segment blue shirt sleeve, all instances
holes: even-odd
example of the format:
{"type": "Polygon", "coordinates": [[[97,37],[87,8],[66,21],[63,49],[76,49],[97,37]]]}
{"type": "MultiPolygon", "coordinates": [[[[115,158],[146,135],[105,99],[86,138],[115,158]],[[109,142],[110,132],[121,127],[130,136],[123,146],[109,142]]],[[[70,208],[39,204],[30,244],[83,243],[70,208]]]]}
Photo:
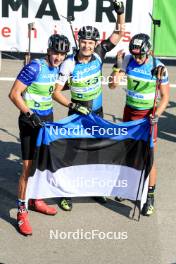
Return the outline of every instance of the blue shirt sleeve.
{"type": "Polygon", "coordinates": [[[24,84],[28,86],[32,84],[31,83],[35,81],[37,77],[40,70],[40,66],[38,62],[33,60],[29,64],[25,65],[18,75],[17,78],[17,80],[21,81],[24,84]]]}

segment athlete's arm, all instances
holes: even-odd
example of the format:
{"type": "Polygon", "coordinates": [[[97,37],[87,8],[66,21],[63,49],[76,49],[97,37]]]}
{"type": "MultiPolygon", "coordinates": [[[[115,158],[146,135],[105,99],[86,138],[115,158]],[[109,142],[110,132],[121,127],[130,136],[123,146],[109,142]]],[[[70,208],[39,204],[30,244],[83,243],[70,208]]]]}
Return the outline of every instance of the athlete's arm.
{"type": "Polygon", "coordinates": [[[74,60],[68,59],[64,61],[61,66],[59,76],[57,81],[56,82],[54,91],[52,96],[54,100],[63,105],[67,107],[68,107],[71,102],[70,100],[66,98],[62,91],[63,90],[66,83],[67,83],[70,76],[71,72],[74,67],[74,60]]]}
{"type": "Polygon", "coordinates": [[[123,60],[123,57],[122,59],[123,54],[122,51],[119,51],[117,54],[116,58],[116,62],[113,66],[113,70],[110,76],[109,83],[108,85],[110,89],[114,89],[114,88],[118,87],[120,80],[126,75],[126,71],[127,65],[128,65],[131,58],[131,56],[130,55],[126,55],[123,60]]]}
{"type": "Polygon", "coordinates": [[[160,82],[159,88],[160,96],[161,97],[159,105],[158,105],[156,110],[155,115],[159,116],[163,115],[162,114],[166,108],[168,104],[169,100],[170,88],[168,76],[168,72],[166,67],[161,63],[160,64],[160,61],[154,70],[154,74],[160,82]]]}
{"type": "Polygon", "coordinates": [[[68,107],[71,102],[70,100],[66,98],[64,94],[63,95],[62,91],[64,87],[65,86],[58,83],[56,83],[54,91],[52,96],[55,101],[67,107],[68,107]]]}
{"type": "Polygon", "coordinates": [[[30,112],[29,108],[26,105],[23,99],[21,94],[24,92],[27,86],[20,81],[18,80],[16,80],[13,85],[9,94],[9,96],[10,100],[14,103],[17,108],[24,113],[30,112]]]}
{"type": "Polygon", "coordinates": [[[123,2],[116,0],[114,0],[114,10],[115,10],[117,14],[117,18],[116,27],[109,39],[112,44],[117,45],[117,44],[120,40],[121,38],[124,34],[125,28],[124,29],[125,24],[124,7],[123,2]]]}
{"type": "Polygon", "coordinates": [[[24,113],[29,112],[30,112],[30,110],[26,105],[23,99],[22,94],[31,83],[35,80],[37,76],[39,71],[39,67],[38,63],[34,62],[31,62],[31,63],[27,65],[22,69],[18,75],[16,80],[13,85],[9,94],[9,97],[11,101],[15,104],[18,109],[24,113]]]}
{"type": "Polygon", "coordinates": [[[124,9],[123,2],[120,2],[116,0],[114,0],[114,8],[117,14],[117,18],[116,27],[110,37],[104,40],[96,47],[95,51],[100,57],[103,62],[103,60],[107,52],[111,51],[117,44],[120,40],[124,33],[125,20],[124,13],[124,9]]]}
{"type": "Polygon", "coordinates": [[[160,93],[161,99],[158,107],[157,108],[156,113],[155,111],[155,115],[161,116],[164,111],[166,108],[168,104],[169,100],[170,88],[169,84],[161,84],[160,87],[160,93]]]}

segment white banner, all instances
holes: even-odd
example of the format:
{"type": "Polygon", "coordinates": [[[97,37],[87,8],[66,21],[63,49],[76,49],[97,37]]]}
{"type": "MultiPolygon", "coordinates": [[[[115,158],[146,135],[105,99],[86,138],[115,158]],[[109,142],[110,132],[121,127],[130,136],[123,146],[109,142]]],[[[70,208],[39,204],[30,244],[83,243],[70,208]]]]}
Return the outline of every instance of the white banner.
{"type": "MultiPolygon", "coordinates": [[[[0,51],[14,51],[27,52],[29,44],[28,31],[28,24],[35,21],[35,30],[32,31],[31,40],[31,52],[45,53],[47,48],[48,38],[53,33],[65,34],[70,40],[74,47],[74,43],[69,24],[66,19],[61,16],[62,15],[66,17],[70,16],[74,16],[73,27],[76,37],[77,35],[78,29],[84,25],[91,25],[97,27],[101,35],[101,39],[107,38],[111,34],[115,27],[115,21],[116,15],[115,11],[112,11],[112,0],[7,0],[0,0],[0,11],[1,16],[0,27],[0,51]]],[[[126,7],[126,16],[125,35],[114,50],[108,53],[108,56],[114,56],[119,49],[123,49],[128,50],[128,44],[132,35],[142,32],[150,35],[151,29],[151,20],[149,16],[149,12],[152,12],[153,0],[123,0],[126,7]]]]}

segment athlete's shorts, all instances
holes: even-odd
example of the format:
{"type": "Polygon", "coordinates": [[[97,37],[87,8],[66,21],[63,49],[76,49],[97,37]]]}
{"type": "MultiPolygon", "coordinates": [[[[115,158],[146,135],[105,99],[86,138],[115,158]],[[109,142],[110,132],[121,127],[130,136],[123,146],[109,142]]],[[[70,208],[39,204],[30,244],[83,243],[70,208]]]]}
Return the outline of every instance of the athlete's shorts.
{"type": "MultiPolygon", "coordinates": [[[[40,128],[34,128],[32,127],[30,122],[26,116],[22,113],[21,113],[18,120],[20,133],[21,147],[22,160],[32,160],[34,157],[36,145],[36,142],[38,134],[40,128]]],[[[53,112],[52,114],[45,116],[39,116],[41,120],[45,122],[46,121],[52,122],[53,120],[53,112]]]]}
{"type": "MultiPolygon", "coordinates": [[[[140,119],[147,117],[152,113],[152,109],[146,110],[137,110],[132,108],[128,106],[125,106],[123,116],[123,121],[125,122],[132,121],[140,119]]],[[[157,140],[158,127],[156,123],[154,126],[153,142],[155,143],[157,140]]]]}

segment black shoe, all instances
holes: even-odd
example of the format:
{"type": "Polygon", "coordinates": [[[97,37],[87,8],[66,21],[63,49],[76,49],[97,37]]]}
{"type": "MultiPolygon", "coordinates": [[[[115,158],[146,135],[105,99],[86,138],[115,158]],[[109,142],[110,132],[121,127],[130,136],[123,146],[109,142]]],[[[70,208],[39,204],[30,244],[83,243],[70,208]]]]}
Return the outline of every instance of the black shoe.
{"type": "Polygon", "coordinates": [[[125,200],[126,199],[116,196],[115,199],[116,201],[121,202],[125,200]]]}
{"type": "Polygon", "coordinates": [[[94,200],[101,204],[103,204],[107,203],[107,198],[104,196],[100,197],[102,196],[96,196],[98,197],[93,197],[94,200]]]}
{"type": "Polygon", "coordinates": [[[63,210],[67,211],[71,211],[72,209],[72,199],[70,198],[61,198],[60,202],[60,206],[63,210]]]}
{"type": "Polygon", "coordinates": [[[142,210],[142,214],[145,216],[149,216],[153,214],[155,210],[154,207],[154,195],[150,196],[148,196],[147,199],[146,203],[144,205],[142,210]]]}

